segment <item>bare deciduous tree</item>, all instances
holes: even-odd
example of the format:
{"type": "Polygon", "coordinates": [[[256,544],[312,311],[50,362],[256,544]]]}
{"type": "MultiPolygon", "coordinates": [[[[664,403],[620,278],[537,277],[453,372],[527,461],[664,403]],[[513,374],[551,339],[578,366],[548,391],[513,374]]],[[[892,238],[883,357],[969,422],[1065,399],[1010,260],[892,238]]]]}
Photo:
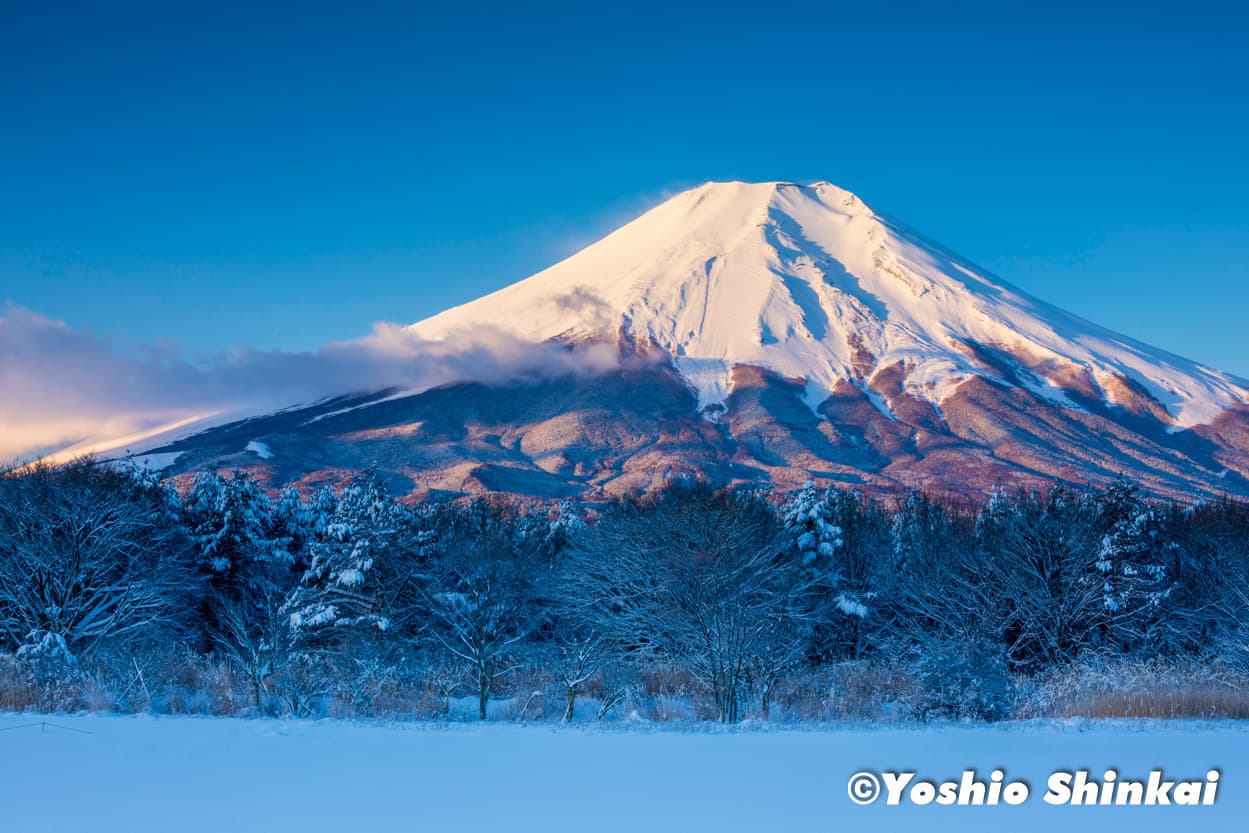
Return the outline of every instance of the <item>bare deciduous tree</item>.
{"type": "Polygon", "coordinates": [[[456,662],[469,678],[478,701],[479,719],[486,719],[488,703],[499,681],[517,668],[519,643],[529,634],[535,613],[527,588],[528,579],[520,552],[516,549],[505,523],[501,522],[476,535],[457,536],[439,545],[440,553],[431,566],[427,591],[430,617],[426,632],[435,645],[456,662]]]}
{"type": "Polygon", "coordinates": [[[573,719],[577,698],[583,687],[595,677],[612,657],[614,652],[612,643],[605,635],[573,626],[567,626],[557,630],[544,647],[543,656],[558,677],[565,693],[565,709],[562,722],[569,722],[573,719]]]}
{"type": "Polygon", "coordinates": [[[776,678],[801,657],[803,637],[793,625],[803,606],[805,589],[799,564],[785,559],[786,548],[773,512],[758,498],[717,493],[702,485],[678,485],[649,500],[622,504],[609,513],[570,550],[566,590],[586,626],[613,639],[636,655],[669,661],[686,670],[712,693],[720,722],[735,722],[742,717],[742,698],[753,681],[766,698],[776,678]]]}
{"type": "Polygon", "coordinates": [[[296,652],[295,634],[291,626],[288,608],[293,591],[285,594],[270,586],[256,592],[246,599],[221,597],[214,605],[214,626],[210,632],[213,647],[223,657],[246,675],[251,685],[255,708],[263,712],[269,678],[283,668],[296,652]]]}
{"type": "Polygon", "coordinates": [[[83,460],[59,467],[38,464],[0,477],[0,630],[11,644],[21,644],[32,632],[57,633],[75,653],[90,650],[106,640],[116,645],[154,634],[162,626],[172,624],[183,611],[178,602],[189,594],[194,583],[186,567],[186,538],[174,518],[168,495],[156,485],[111,467],[83,460]]]}
{"type": "Polygon", "coordinates": [[[983,582],[999,589],[1002,602],[1001,636],[1009,654],[1017,665],[1029,669],[1068,662],[1090,645],[1102,599],[1101,584],[1092,578],[1098,536],[1096,506],[1070,492],[1058,488],[1047,495],[1020,494],[1012,498],[997,494],[980,516],[978,535],[982,552],[983,582]]]}

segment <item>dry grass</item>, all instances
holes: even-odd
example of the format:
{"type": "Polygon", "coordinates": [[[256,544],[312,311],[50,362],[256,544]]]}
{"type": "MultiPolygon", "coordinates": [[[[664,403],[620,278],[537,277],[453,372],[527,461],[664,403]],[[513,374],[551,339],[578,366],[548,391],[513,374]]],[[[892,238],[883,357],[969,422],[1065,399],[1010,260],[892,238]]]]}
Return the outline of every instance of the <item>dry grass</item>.
{"type": "Polygon", "coordinates": [[[1232,671],[1195,663],[1119,660],[1067,667],[1032,679],[1026,685],[1029,693],[1019,701],[1016,717],[1036,717],[1249,719],[1249,678],[1232,671]]]}
{"type": "Polygon", "coordinates": [[[1061,717],[1118,718],[1178,718],[1249,719],[1249,694],[1229,688],[1207,684],[1198,684],[1190,687],[1176,687],[1165,685],[1154,689],[1123,692],[1103,693],[1056,703],[1052,716],[1061,717]]]}
{"type": "Polygon", "coordinates": [[[38,709],[42,704],[41,692],[31,676],[26,674],[14,658],[7,655],[0,655],[0,711],[22,711],[38,709]]]}

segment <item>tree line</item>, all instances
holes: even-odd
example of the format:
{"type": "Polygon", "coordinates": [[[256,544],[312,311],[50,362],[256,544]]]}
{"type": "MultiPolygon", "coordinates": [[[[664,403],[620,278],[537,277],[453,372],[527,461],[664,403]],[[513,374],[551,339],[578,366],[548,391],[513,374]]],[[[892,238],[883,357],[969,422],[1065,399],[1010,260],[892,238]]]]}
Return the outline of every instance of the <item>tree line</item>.
{"type": "Polygon", "coordinates": [[[1249,667],[1249,506],[1226,499],[1189,506],[1148,500],[1125,478],[1097,491],[994,492],[979,506],[949,505],[918,492],[890,499],[810,484],[787,496],[676,480],[661,490],[589,508],[566,503],[524,506],[490,498],[402,506],[373,471],[359,473],[338,489],[270,494],[245,472],[202,471],[183,495],[146,472],[84,460],[12,469],[0,477],[0,686],[27,689],[40,707],[82,707],[85,679],[107,679],[104,707],[191,697],[219,670],[238,710],[254,713],[325,714],[327,702],[358,701],[364,714],[400,689],[443,704],[457,697],[485,720],[493,698],[541,702],[567,721],[589,700],[600,717],[647,692],[674,689],[703,704],[701,716],[724,722],[769,718],[779,700],[826,698],[852,683],[828,675],[833,668],[895,668],[906,678],[905,708],[915,717],[1008,717],[1019,681],[1113,659],[1186,662],[1243,675],[1249,667]]]}

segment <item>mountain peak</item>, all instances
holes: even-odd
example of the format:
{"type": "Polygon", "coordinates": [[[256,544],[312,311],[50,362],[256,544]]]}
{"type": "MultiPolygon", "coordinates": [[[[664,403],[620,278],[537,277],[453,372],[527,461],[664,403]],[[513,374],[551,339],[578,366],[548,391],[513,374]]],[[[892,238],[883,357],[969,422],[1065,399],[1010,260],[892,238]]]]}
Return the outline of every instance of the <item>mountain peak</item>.
{"type": "Polygon", "coordinates": [[[938,413],[945,398],[973,376],[1022,387],[1064,407],[1078,408],[1083,399],[1128,407],[1142,394],[1157,403],[1159,416],[1178,428],[1208,422],[1224,409],[1248,401],[1244,387],[1228,376],[1116,334],[1034,299],[975,265],[875,214],[855,194],[829,183],[708,182],[673,197],[590,246],[530,278],[411,326],[417,336],[452,340],[458,331],[490,326],[525,339],[540,341],[568,335],[611,338],[621,331],[666,351],[704,405],[720,403],[732,392],[735,366],[758,366],[805,382],[808,401],[814,408],[847,382],[870,396],[887,416],[893,416],[884,400],[872,393],[895,378],[909,397],[930,403],[938,413]]]}
{"type": "Polygon", "coordinates": [[[676,196],[673,200],[696,201],[711,195],[721,204],[730,203],[763,205],[786,199],[800,200],[807,199],[829,204],[839,204],[844,208],[863,207],[862,202],[855,194],[828,181],[819,181],[807,184],[785,181],[748,182],[738,180],[714,181],[705,182],[676,196]]]}

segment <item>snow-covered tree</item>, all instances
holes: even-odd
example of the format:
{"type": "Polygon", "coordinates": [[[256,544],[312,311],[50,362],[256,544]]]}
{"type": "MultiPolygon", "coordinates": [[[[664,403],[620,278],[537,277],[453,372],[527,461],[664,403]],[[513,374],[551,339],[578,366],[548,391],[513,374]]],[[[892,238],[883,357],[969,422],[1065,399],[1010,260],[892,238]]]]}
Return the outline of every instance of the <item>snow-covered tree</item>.
{"type": "Polygon", "coordinates": [[[575,505],[568,501],[563,502],[523,514],[516,519],[515,533],[519,542],[530,548],[540,558],[549,560],[556,557],[585,525],[575,505]]]}
{"type": "Polygon", "coordinates": [[[998,588],[1001,614],[994,629],[1016,667],[1028,670],[1071,661],[1089,646],[1102,601],[1099,586],[1088,579],[1098,544],[1096,503],[1058,487],[1045,495],[1021,492],[1013,497],[997,489],[977,518],[976,539],[985,584],[998,588]]]}
{"type": "Polygon", "coordinates": [[[324,520],[318,517],[318,506],[316,502],[305,502],[297,489],[291,487],[282,493],[272,507],[270,525],[270,538],[278,552],[285,552],[290,564],[306,568],[309,548],[317,535],[324,533],[324,520]]]}
{"type": "Polygon", "coordinates": [[[522,641],[528,636],[541,614],[534,600],[533,582],[536,565],[531,550],[519,545],[521,538],[512,520],[477,501],[466,516],[467,526],[453,531],[447,529],[433,547],[426,590],[429,618],[425,634],[432,647],[458,669],[478,702],[479,719],[486,719],[488,703],[500,681],[518,666],[522,641]]]}
{"type": "Polygon", "coordinates": [[[883,618],[887,631],[882,635],[897,650],[933,633],[947,639],[979,638],[996,606],[993,596],[996,589],[984,582],[971,539],[972,524],[970,519],[951,511],[922,493],[915,492],[899,502],[893,516],[891,534],[893,546],[887,564],[879,579],[882,602],[887,609],[883,618]]]}
{"type": "Polygon", "coordinates": [[[563,623],[545,644],[543,652],[545,660],[555,672],[564,690],[565,699],[564,722],[570,722],[574,716],[577,698],[584,686],[592,680],[608,662],[617,655],[614,644],[605,634],[593,631],[574,623],[563,623]]]}
{"type": "Polygon", "coordinates": [[[1171,584],[1167,574],[1165,550],[1169,543],[1164,537],[1160,513],[1142,498],[1137,487],[1121,477],[1100,496],[1102,536],[1094,565],[1102,593],[1103,633],[1108,644],[1128,649],[1144,633],[1170,592],[1171,584]]]}
{"type": "Polygon", "coordinates": [[[862,547],[849,551],[846,547],[846,529],[841,523],[856,524],[863,509],[859,495],[831,488],[821,494],[810,480],[780,508],[783,528],[799,555],[813,592],[815,605],[808,623],[813,642],[812,648],[817,656],[829,653],[857,656],[862,646],[862,621],[869,615],[869,607],[874,595],[868,584],[868,573],[862,547]]]}
{"type": "Polygon", "coordinates": [[[678,666],[711,691],[721,722],[736,722],[744,716],[745,698],[754,690],[764,710],[777,678],[800,662],[807,640],[796,619],[805,614],[809,594],[806,572],[788,545],[770,506],[749,495],[737,497],[714,491],[704,484],[673,484],[657,496],[614,506],[569,551],[564,591],[578,616],[591,632],[605,633],[634,657],[678,666]]]}
{"type": "Polygon", "coordinates": [[[827,518],[840,532],[840,544],[835,550],[833,559],[837,581],[834,603],[840,616],[835,629],[840,644],[839,655],[858,658],[865,649],[869,625],[868,620],[879,601],[879,572],[881,568],[881,554],[890,544],[888,519],[878,504],[854,490],[830,489],[827,494],[827,518]]]}
{"type": "Polygon", "coordinates": [[[379,561],[389,555],[406,525],[405,513],[394,501],[375,471],[370,470],[355,476],[343,489],[324,524],[324,530],[309,543],[309,562],[297,592],[286,607],[292,628],[302,639],[313,639],[332,630],[363,625],[385,630],[389,623],[379,606],[376,583],[370,580],[379,561]]]}
{"type": "Polygon", "coordinates": [[[912,492],[898,506],[893,516],[892,530],[893,552],[893,569],[901,575],[914,570],[923,570],[940,559],[949,542],[950,518],[945,508],[921,492],[912,492]]]}
{"type": "Polygon", "coordinates": [[[553,552],[557,553],[567,546],[574,537],[585,528],[585,523],[575,505],[569,501],[562,501],[549,514],[546,539],[547,545],[553,552]]]}
{"type": "Polygon", "coordinates": [[[172,514],[167,491],[109,466],[83,459],[63,466],[37,465],[0,475],[0,645],[42,655],[47,647],[64,645],[67,653],[80,654],[104,644],[129,644],[152,638],[188,613],[180,603],[194,592],[195,582],[185,569],[188,545],[172,514]]]}
{"type": "Polygon", "coordinates": [[[186,500],[184,510],[190,526],[192,537],[199,549],[201,563],[216,587],[230,595],[246,594],[256,582],[266,581],[264,574],[271,565],[289,565],[292,557],[283,540],[274,538],[271,503],[262,489],[245,471],[235,469],[227,480],[214,471],[206,470],[198,474],[186,500]]]}
{"type": "Polygon", "coordinates": [[[294,597],[299,577],[297,562],[309,540],[311,519],[297,492],[289,490],[274,503],[247,473],[236,468],[227,479],[212,470],[199,473],[185,501],[185,514],[198,549],[201,568],[207,573],[211,587],[205,618],[206,639],[213,649],[249,678],[256,710],[265,710],[269,679],[289,661],[295,651],[293,633],[284,610],[294,597]]]}
{"type": "Polygon", "coordinates": [[[794,546],[801,555],[803,565],[810,569],[827,571],[831,566],[834,553],[842,544],[841,531],[829,518],[829,503],[827,494],[821,495],[812,481],[808,480],[801,489],[792,496],[782,509],[782,523],[794,546]]]}

